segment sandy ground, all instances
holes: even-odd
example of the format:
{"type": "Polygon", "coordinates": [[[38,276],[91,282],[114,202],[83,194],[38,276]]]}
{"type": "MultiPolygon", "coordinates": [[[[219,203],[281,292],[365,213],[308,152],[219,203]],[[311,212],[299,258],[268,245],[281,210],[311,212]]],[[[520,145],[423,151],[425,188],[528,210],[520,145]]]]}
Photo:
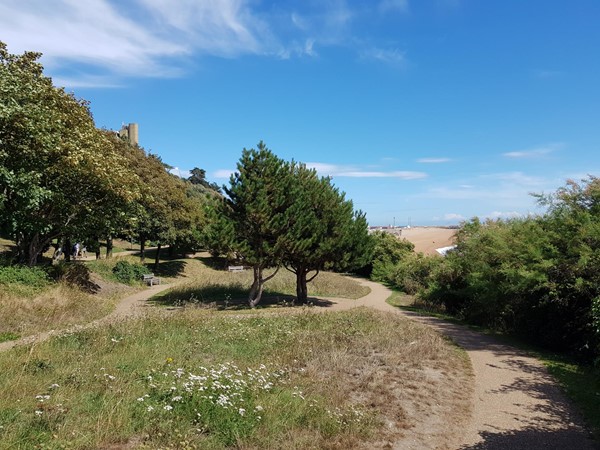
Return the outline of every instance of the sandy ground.
{"type": "Polygon", "coordinates": [[[453,238],[457,231],[456,229],[452,229],[433,227],[415,227],[409,229],[403,228],[400,237],[406,239],[415,245],[415,251],[427,254],[438,254],[435,249],[454,245],[453,238]]]}
{"type": "MultiPolygon", "coordinates": [[[[429,434],[430,440],[425,440],[426,436],[412,442],[405,440],[393,444],[392,448],[404,449],[421,448],[488,449],[492,450],[509,449],[571,449],[584,450],[598,448],[586,430],[581,419],[556,383],[549,375],[541,363],[520,350],[500,343],[491,337],[474,332],[464,327],[433,318],[399,310],[384,302],[392,292],[382,285],[365,280],[359,281],[371,289],[369,294],[359,299],[322,298],[320,303],[328,306],[321,307],[323,312],[344,310],[363,306],[405,316],[435,328],[466,350],[471,360],[474,374],[474,385],[472,403],[473,414],[467,424],[447,436],[439,436],[439,429],[433,426],[426,430],[414,430],[429,434]]],[[[142,314],[147,305],[146,299],[174,285],[159,285],[125,298],[109,316],[79,328],[86,328],[142,314]]],[[[41,342],[58,332],[50,332],[35,336],[0,344],[0,352],[18,345],[41,342]]]]}

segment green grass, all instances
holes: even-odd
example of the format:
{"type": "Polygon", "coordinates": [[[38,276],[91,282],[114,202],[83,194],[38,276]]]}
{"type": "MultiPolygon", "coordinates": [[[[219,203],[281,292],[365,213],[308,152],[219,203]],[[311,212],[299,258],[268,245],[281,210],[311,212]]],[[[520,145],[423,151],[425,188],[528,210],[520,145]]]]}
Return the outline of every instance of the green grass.
{"type": "Polygon", "coordinates": [[[311,314],[307,312],[276,317],[244,316],[231,317],[192,309],[170,317],[151,316],[144,320],[124,322],[104,328],[70,333],[33,346],[20,347],[0,355],[0,445],[1,449],[58,448],[82,449],[137,442],[147,448],[349,448],[370,438],[381,424],[366,391],[359,396],[365,401],[353,400],[356,364],[376,350],[382,359],[387,352],[414,352],[418,359],[400,355],[386,366],[398,368],[398,377],[411,381],[399,362],[404,361],[412,371],[432,359],[446,363],[454,358],[461,364],[460,357],[441,340],[432,347],[432,337],[423,338],[424,328],[404,325],[400,318],[390,317],[365,309],[335,314],[311,314]]]}
{"type": "Polygon", "coordinates": [[[19,339],[20,337],[20,335],[16,333],[12,332],[0,332],[0,343],[3,342],[19,339]]]}

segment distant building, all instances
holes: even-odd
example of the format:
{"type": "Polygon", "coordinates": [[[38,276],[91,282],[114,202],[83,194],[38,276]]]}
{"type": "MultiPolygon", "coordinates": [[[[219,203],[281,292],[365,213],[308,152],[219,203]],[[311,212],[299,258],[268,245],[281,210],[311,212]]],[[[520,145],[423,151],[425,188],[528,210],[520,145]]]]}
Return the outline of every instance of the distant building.
{"type": "Polygon", "coordinates": [[[139,145],[138,123],[130,123],[127,125],[123,124],[121,128],[117,133],[118,136],[126,140],[133,145],[139,145]]]}

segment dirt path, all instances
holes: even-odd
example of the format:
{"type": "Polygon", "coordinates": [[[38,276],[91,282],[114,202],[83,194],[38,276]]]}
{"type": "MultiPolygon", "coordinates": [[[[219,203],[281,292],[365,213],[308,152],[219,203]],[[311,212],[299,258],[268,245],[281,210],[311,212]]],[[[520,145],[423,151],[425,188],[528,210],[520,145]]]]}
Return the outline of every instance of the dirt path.
{"type": "Polygon", "coordinates": [[[326,310],[346,310],[360,305],[400,314],[430,326],[447,336],[467,351],[472,363],[474,374],[473,414],[469,425],[464,431],[463,445],[459,449],[487,449],[491,450],[510,449],[534,449],[581,450],[598,448],[583,425],[582,419],[573,409],[565,395],[540,362],[524,352],[499,342],[492,337],[472,331],[465,327],[434,318],[400,310],[385,303],[392,291],[379,284],[364,280],[358,280],[372,289],[371,293],[358,300],[327,298],[331,304],[326,310]]]}
{"type": "MultiPolygon", "coordinates": [[[[583,450],[597,448],[582,424],[582,418],[575,413],[566,397],[539,361],[512,347],[500,343],[493,338],[438,319],[400,310],[385,303],[392,291],[381,285],[365,280],[358,281],[372,290],[369,294],[357,300],[334,298],[322,298],[328,306],[323,307],[322,311],[339,311],[361,306],[370,307],[383,311],[400,314],[433,327],[466,350],[472,362],[474,377],[473,414],[459,449],[488,449],[492,450],[509,449],[572,449],[583,450]]],[[[120,302],[112,313],[101,319],[73,329],[84,329],[142,314],[147,305],[146,300],[158,293],[175,286],[166,284],[147,289],[127,297],[120,302]]],[[[17,345],[28,344],[44,341],[60,331],[52,331],[14,341],[0,343],[0,351],[5,351],[17,345]]]]}

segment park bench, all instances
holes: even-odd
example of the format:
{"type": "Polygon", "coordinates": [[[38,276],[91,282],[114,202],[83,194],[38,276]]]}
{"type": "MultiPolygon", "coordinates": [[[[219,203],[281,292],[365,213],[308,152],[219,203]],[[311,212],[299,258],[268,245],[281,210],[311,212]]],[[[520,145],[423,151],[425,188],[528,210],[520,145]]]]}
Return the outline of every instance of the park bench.
{"type": "Polygon", "coordinates": [[[228,271],[231,272],[240,272],[244,271],[244,266],[228,266],[228,271]]]}
{"type": "Polygon", "coordinates": [[[147,285],[151,286],[156,285],[154,284],[160,285],[160,279],[159,277],[155,277],[153,273],[149,273],[151,274],[143,274],[142,276],[143,280],[147,285]]]}

